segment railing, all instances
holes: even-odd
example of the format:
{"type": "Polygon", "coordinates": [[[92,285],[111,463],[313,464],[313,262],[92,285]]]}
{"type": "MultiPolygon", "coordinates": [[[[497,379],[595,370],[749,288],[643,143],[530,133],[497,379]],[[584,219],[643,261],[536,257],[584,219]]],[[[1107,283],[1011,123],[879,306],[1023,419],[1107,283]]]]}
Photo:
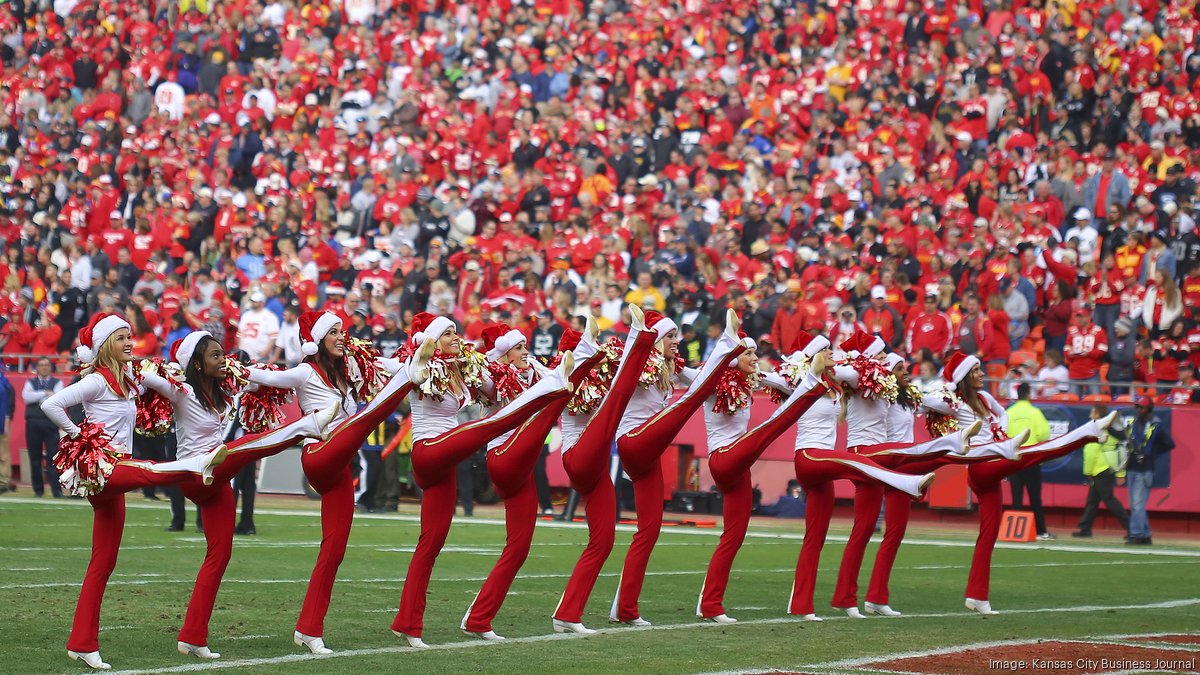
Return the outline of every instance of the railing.
{"type": "Polygon", "coordinates": [[[1015,399],[1015,387],[1021,383],[1026,383],[1035,388],[1035,397],[1041,400],[1132,403],[1140,396],[1149,396],[1157,401],[1159,397],[1181,387],[1178,383],[1161,384],[1130,381],[1082,380],[1069,380],[1065,382],[1055,382],[1053,386],[1059,387],[1065,384],[1069,391],[1048,397],[1037,397],[1037,389],[1048,384],[1046,381],[1030,378],[1007,378],[985,377],[984,380],[989,392],[1001,399],[1015,399]],[[1099,392],[1089,394],[1077,395],[1079,388],[1087,388],[1099,392]],[[1117,397],[1112,394],[1113,387],[1125,392],[1117,397]]]}
{"type": "Polygon", "coordinates": [[[56,371],[62,373],[76,368],[77,360],[73,357],[64,354],[44,355],[25,353],[0,353],[0,357],[9,372],[24,372],[31,371],[36,363],[43,358],[47,358],[54,364],[56,371]],[[15,360],[15,364],[9,363],[15,360]]]}

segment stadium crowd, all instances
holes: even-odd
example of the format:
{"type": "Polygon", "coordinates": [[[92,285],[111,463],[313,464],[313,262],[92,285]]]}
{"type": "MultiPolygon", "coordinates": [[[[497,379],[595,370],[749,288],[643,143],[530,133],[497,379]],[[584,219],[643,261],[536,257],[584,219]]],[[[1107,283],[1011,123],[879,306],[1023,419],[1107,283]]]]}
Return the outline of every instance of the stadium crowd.
{"type": "Polygon", "coordinates": [[[438,0],[95,2],[16,0],[0,4],[0,173],[4,198],[0,353],[67,354],[90,315],[121,310],[133,324],[138,355],[159,355],[187,328],[203,328],[261,361],[300,361],[298,312],[321,306],[342,315],[351,335],[372,336],[386,354],[403,343],[414,312],[453,315],[471,340],[499,319],[527,331],[534,356],[553,356],[561,330],[592,314],[606,332],[625,332],[632,302],[677,318],[689,362],[704,360],[731,306],[766,356],[792,352],[800,332],[821,331],[834,342],[863,326],[931,374],[949,348],[979,355],[994,376],[1037,377],[1041,392],[1127,394],[1127,381],[1182,384],[1159,392],[1163,402],[1190,402],[1200,357],[1200,243],[1194,207],[1200,168],[1200,61],[1195,0],[922,0],[774,2],[576,2],[549,0],[448,3],[438,0]]]}

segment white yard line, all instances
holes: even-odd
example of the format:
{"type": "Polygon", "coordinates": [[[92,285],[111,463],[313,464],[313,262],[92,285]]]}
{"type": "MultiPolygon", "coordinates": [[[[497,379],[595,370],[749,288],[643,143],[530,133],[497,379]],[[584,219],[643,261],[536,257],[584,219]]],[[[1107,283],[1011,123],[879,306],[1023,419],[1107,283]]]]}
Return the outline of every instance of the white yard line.
{"type": "MultiPolygon", "coordinates": [[[[1105,553],[1138,556],[1168,556],[1200,558],[1200,549],[1173,549],[1160,547],[1090,546],[1050,542],[1012,543],[999,542],[995,548],[1027,551],[1034,550],[1089,553],[1105,553]]],[[[904,545],[962,548],[975,548],[974,540],[925,539],[905,537],[904,545]]],[[[44,506],[41,500],[25,498],[0,498],[0,504],[22,504],[54,509],[83,508],[90,507],[86,501],[61,502],[52,507],[44,506]]],[[[367,514],[355,513],[355,522],[386,522],[419,523],[419,516],[387,514],[367,514]]],[[[675,534],[685,536],[720,537],[721,528],[663,527],[663,536],[675,534]]],[[[749,532],[746,537],[758,539],[798,541],[803,540],[803,532],[783,532],[763,530],[749,532]]],[[[275,509],[256,509],[256,514],[313,519],[320,518],[319,512],[275,509]]],[[[455,516],[455,525],[504,526],[504,519],[470,518],[455,516]]],[[[538,520],[538,528],[586,530],[586,524],[538,520]]],[[[126,509],[149,509],[163,511],[163,505],[128,503],[126,509]]],[[[847,536],[830,535],[826,542],[847,542],[847,536]]],[[[637,529],[630,525],[619,525],[616,531],[633,533],[637,529]]],[[[0,551],[30,549],[7,549],[0,546],[0,551]]],[[[798,527],[803,521],[796,521],[798,527]]],[[[91,550],[83,546],[82,550],[91,550]]]]}
{"type": "MultiPolygon", "coordinates": [[[[551,634],[508,639],[505,643],[490,643],[477,640],[435,645],[429,650],[418,651],[400,646],[338,651],[331,655],[321,657],[296,653],[275,657],[194,663],[167,668],[113,671],[111,675],[149,675],[155,673],[177,673],[276,665],[319,659],[323,660],[392,654],[405,654],[417,659],[421,653],[473,648],[503,648],[507,645],[535,643],[557,640],[598,639],[602,636],[632,634],[643,631],[670,631],[719,628],[737,630],[737,626],[803,623],[818,630],[820,625],[804,622],[796,616],[779,618],[742,621],[735,625],[722,625],[699,621],[686,623],[660,625],[647,628],[614,628],[602,629],[594,636],[551,634]]],[[[1065,613],[1130,610],[1172,609],[1200,604],[1200,597],[1137,605],[1089,606],[1008,610],[1003,614],[1038,613],[1065,613]]],[[[892,658],[904,658],[951,653],[969,649],[1016,644],[1028,644],[1031,640],[979,643],[957,647],[902,654],[887,654],[815,665],[813,668],[852,668],[859,665],[892,658]]],[[[894,620],[929,618],[953,618],[966,619],[969,615],[965,610],[949,613],[909,614],[894,620]]],[[[749,671],[730,671],[740,673],[769,672],[773,668],[762,668],[749,671]]],[[[827,621],[850,620],[844,617],[831,617],[827,621]]]]}

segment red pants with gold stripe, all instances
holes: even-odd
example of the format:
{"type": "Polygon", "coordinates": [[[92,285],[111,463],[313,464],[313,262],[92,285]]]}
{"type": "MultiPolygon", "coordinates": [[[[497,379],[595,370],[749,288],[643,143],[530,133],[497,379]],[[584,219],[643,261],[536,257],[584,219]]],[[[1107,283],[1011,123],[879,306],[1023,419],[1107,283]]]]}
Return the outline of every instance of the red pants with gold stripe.
{"type": "Polygon", "coordinates": [[[327,612],[337,571],[344,557],[353,521],[355,488],[350,464],[366,439],[396,408],[413,387],[405,374],[394,376],[372,400],[353,415],[336,426],[327,441],[308,444],[301,452],[302,469],[309,483],[321,496],[321,524],[322,538],[317,558],[303,602],[295,630],[310,636],[323,636],[323,620],[327,612]]]}
{"type": "Polygon", "coordinates": [[[226,461],[215,470],[213,485],[205,486],[197,475],[179,485],[183,494],[200,508],[207,548],[204,559],[198,573],[178,640],[197,645],[207,645],[209,623],[222,578],[231,557],[235,523],[235,499],[229,482],[245,467],[301,443],[305,437],[320,431],[318,422],[312,414],[279,429],[242,437],[227,444],[229,451],[226,461]]]}
{"type": "Polygon", "coordinates": [[[697,616],[709,618],[725,614],[723,601],[733,561],[745,539],[753,504],[752,486],[750,470],[766,448],[799,420],[802,415],[827,392],[827,386],[818,382],[815,387],[804,390],[797,389],[775,412],[770,418],[733,441],[730,445],[710,453],[708,464],[718,490],[723,494],[723,531],[708,567],[697,608],[697,616]]]}
{"type": "Polygon", "coordinates": [[[633,483],[637,521],[637,528],[626,556],[609,619],[627,621],[641,617],[638,603],[650,555],[661,531],[664,506],[664,482],[660,457],[691,416],[697,412],[708,397],[713,395],[730,360],[735,359],[747,349],[741,342],[730,350],[718,348],[709,358],[697,379],[682,397],[632,431],[617,439],[617,449],[624,469],[633,483]]]}
{"type": "Polygon", "coordinates": [[[1003,508],[1003,482],[1006,477],[1045,461],[1067,455],[1089,443],[1095,442],[1100,432],[1094,422],[1090,422],[1057,438],[1021,449],[1019,459],[1015,461],[998,459],[971,465],[968,469],[968,484],[978,497],[980,520],[979,532],[973,555],[965,597],[977,600],[989,600],[991,558],[999,533],[1003,508]]]}
{"type": "Polygon", "coordinates": [[[457,497],[455,470],[458,464],[497,437],[518,427],[547,406],[565,405],[571,394],[566,388],[553,388],[551,381],[543,380],[493,415],[461,425],[435,438],[418,441],[413,446],[411,457],[416,482],[422,489],[420,536],[408,568],[397,613],[391,626],[393,630],[417,637],[422,635],[428,585],[436,559],[445,543],[454,514],[457,497]]]}
{"type": "Polygon", "coordinates": [[[563,447],[562,459],[564,468],[584,507],[588,528],[588,541],[573,570],[552,618],[578,624],[601,570],[614,545],[617,509],[614,485],[609,472],[614,436],[630,399],[636,390],[641,373],[657,338],[654,331],[643,331],[631,340],[627,338],[621,363],[606,396],[587,424],[576,443],[570,448],[563,447]]]}
{"type": "MultiPolygon", "coordinates": [[[[550,432],[557,424],[570,398],[564,398],[546,407],[518,429],[501,445],[490,450],[487,455],[487,468],[493,484],[504,502],[506,525],[506,542],[501,554],[466,614],[463,624],[469,632],[486,632],[492,630],[491,623],[498,612],[517,574],[529,554],[538,513],[536,488],[532,479],[534,467],[550,432]]],[[[589,371],[606,356],[602,351],[579,362],[570,378],[573,385],[580,385],[589,371]]]]}
{"type": "Polygon", "coordinates": [[[796,451],[794,463],[797,479],[805,490],[805,531],[788,608],[790,614],[806,615],[814,613],[813,600],[819,559],[828,531],[834,504],[833,480],[872,481],[912,492],[919,480],[916,476],[887,469],[870,458],[844,451],[802,448],[796,451]]]}

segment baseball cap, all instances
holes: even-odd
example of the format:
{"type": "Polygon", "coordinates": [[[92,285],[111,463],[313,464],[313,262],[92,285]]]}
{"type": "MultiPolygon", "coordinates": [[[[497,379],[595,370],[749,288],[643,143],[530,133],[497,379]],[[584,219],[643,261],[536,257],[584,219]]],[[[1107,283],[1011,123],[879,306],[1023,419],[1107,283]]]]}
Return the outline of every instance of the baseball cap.
{"type": "Polygon", "coordinates": [[[1074,219],[1078,221],[1090,221],[1092,218],[1092,214],[1090,210],[1085,207],[1078,209],[1075,214],[1074,219]]]}
{"type": "Polygon", "coordinates": [[[266,297],[261,291],[257,291],[252,293],[250,297],[251,302],[266,302],[266,297]]]}
{"type": "Polygon", "coordinates": [[[1135,406],[1140,408],[1154,409],[1154,402],[1152,398],[1148,396],[1140,396],[1136,401],[1135,406]]]}
{"type": "Polygon", "coordinates": [[[873,299],[886,299],[887,295],[886,290],[882,285],[877,285],[872,288],[870,297],[873,299]]]}

